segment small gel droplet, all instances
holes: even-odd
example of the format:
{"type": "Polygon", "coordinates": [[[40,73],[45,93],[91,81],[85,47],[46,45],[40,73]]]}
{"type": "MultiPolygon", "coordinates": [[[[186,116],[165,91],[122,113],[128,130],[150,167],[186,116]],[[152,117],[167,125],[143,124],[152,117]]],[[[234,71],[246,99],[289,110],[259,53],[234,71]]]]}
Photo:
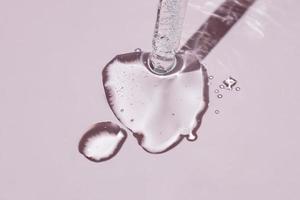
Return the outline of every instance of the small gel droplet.
{"type": "Polygon", "coordinates": [[[229,78],[223,81],[223,83],[227,88],[228,89],[232,90],[235,85],[237,84],[237,80],[231,77],[229,77],[229,78]]]}
{"type": "Polygon", "coordinates": [[[127,137],[127,134],[125,130],[120,128],[119,126],[111,122],[101,122],[96,124],[89,130],[83,135],[79,143],[78,149],[81,154],[91,161],[96,162],[100,162],[108,160],[115,156],[121,148],[127,137]]]}
{"type": "Polygon", "coordinates": [[[214,79],[214,76],[209,76],[210,81],[211,80],[214,79]]]}
{"type": "Polygon", "coordinates": [[[219,110],[215,110],[215,114],[220,114],[220,111],[219,110]]]}
{"type": "Polygon", "coordinates": [[[240,91],[240,87],[238,87],[234,90],[239,91],[240,91]]]}
{"type": "Polygon", "coordinates": [[[218,94],[217,97],[219,98],[223,98],[223,95],[222,94],[218,94]]]}
{"type": "Polygon", "coordinates": [[[216,88],[215,93],[219,93],[219,90],[217,89],[216,88]]]}

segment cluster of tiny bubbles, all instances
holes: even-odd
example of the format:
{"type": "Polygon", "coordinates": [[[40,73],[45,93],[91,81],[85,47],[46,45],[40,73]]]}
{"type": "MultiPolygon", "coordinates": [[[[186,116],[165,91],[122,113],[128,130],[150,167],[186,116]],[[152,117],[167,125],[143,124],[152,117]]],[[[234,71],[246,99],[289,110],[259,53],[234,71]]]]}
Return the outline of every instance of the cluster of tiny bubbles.
{"type": "MultiPolygon", "coordinates": [[[[233,78],[230,76],[230,77],[223,81],[222,84],[219,85],[219,88],[222,89],[226,89],[231,91],[233,90],[235,85],[237,84],[237,80],[233,78]]],[[[235,90],[236,91],[240,91],[241,88],[240,87],[236,87],[235,90]]]]}
{"type": "MultiPolygon", "coordinates": [[[[228,78],[223,81],[222,82],[218,87],[219,87],[219,89],[215,89],[214,92],[215,93],[217,98],[219,99],[223,98],[223,94],[222,93],[224,89],[228,90],[229,91],[236,90],[234,91],[239,91],[242,89],[239,87],[235,87],[238,82],[236,79],[230,76],[228,78]],[[222,90],[219,90],[220,89],[222,90]]],[[[220,110],[215,110],[215,114],[220,114],[220,110]]],[[[211,81],[214,77],[213,76],[209,76],[209,78],[211,81]]]]}

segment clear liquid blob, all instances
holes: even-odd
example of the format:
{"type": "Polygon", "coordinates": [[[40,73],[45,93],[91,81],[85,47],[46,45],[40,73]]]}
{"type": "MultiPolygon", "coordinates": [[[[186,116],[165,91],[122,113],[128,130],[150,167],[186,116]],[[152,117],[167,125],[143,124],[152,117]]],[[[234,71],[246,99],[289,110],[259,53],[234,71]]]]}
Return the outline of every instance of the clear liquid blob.
{"type": "Polygon", "coordinates": [[[94,162],[100,162],[108,160],[115,156],[121,148],[127,137],[126,131],[122,129],[117,125],[111,122],[101,122],[96,124],[89,130],[84,134],[79,143],[78,149],[80,153],[84,155],[88,159],[94,162]]]}
{"type": "Polygon", "coordinates": [[[202,118],[208,107],[208,76],[205,68],[201,65],[196,57],[191,54],[180,54],[176,56],[177,64],[173,71],[163,75],[158,75],[152,72],[148,64],[149,53],[135,52],[116,56],[103,70],[103,83],[107,100],[113,112],[118,119],[123,124],[130,130],[136,138],[140,146],[149,153],[162,153],[171,149],[181,142],[183,138],[193,142],[197,137],[197,132],[200,126],[202,118]],[[119,111],[123,109],[123,113],[119,111]]]}

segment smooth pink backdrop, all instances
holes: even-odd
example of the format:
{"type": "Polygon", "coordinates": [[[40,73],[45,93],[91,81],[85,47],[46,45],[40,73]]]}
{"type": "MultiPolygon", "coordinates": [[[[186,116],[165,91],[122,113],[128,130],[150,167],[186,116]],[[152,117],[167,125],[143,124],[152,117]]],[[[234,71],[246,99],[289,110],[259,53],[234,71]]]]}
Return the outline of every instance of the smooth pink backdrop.
{"type": "MultiPolygon", "coordinates": [[[[118,155],[110,161],[98,164],[90,162],[77,152],[77,144],[84,131],[94,123],[108,120],[117,122],[107,105],[101,82],[101,70],[116,54],[129,52],[139,47],[146,51],[151,50],[151,42],[158,0],[112,0],[108,1],[84,0],[0,0],[0,200],[101,200],[127,199],[141,200],[300,200],[300,194],[300,129],[299,87],[300,31],[299,0],[259,0],[215,48],[203,62],[214,77],[211,87],[213,91],[223,79],[231,75],[239,81],[240,92],[224,93],[224,98],[220,100],[212,92],[209,112],[205,115],[198,141],[191,143],[186,141],[170,152],[160,155],[152,155],[145,152],[137,145],[134,137],[129,137],[118,155]],[[215,109],[222,111],[219,115],[214,114],[215,109]]],[[[218,0],[190,0],[183,36],[183,40],[187,39],[222,1],[218,0]]]]}

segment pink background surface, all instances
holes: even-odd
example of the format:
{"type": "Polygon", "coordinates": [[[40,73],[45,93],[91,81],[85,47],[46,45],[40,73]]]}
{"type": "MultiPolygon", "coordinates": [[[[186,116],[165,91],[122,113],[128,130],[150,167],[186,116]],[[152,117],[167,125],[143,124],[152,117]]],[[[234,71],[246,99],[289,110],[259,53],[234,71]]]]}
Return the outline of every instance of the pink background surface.
{"type": "MultiPolygon", "coordinates": [[[[215,48],[204,61],[209,73],[215,76],[211,86],[212,90],[225,78],[231,75],[239,80],[240,92],[225,93],[222,100],[217,99],[212,91],[210,107],[204,118],[203,125],[200,129],[199,139],[193,143],[185,141],[168,153],[160,155],[152,155],[145,152],[137,145],[134,137],[129,137],[118,155],[110,161],[98,164],[90,162],[78,153],[77,144],[84,131],[94,123],[108,120],[117,122],[107,105],[101,82],[101,71],[105,64],[117,54],[129,52],[139,47],[146,51],[151,50],[151,43],[157,4],[156,0],[97,1],[61,0],[0,0],[0,200],[51,200],[55,199],[74,200],[94,200],[98,199],[189,200],[201,199],[210,200],[251,200],[255,199],[296,200],[300,199],[300,156],[299,137],[300,112],[299,75],[300,41],[299,0],[259,0],[215,48]],[[222,111],[219,115],[214,114],[215,109],[222,111]]],[[[184,29],[183,40],[187,39],[205,20],[209,13],[217,7],[221,0],[191,0],[184,29]]]]}

